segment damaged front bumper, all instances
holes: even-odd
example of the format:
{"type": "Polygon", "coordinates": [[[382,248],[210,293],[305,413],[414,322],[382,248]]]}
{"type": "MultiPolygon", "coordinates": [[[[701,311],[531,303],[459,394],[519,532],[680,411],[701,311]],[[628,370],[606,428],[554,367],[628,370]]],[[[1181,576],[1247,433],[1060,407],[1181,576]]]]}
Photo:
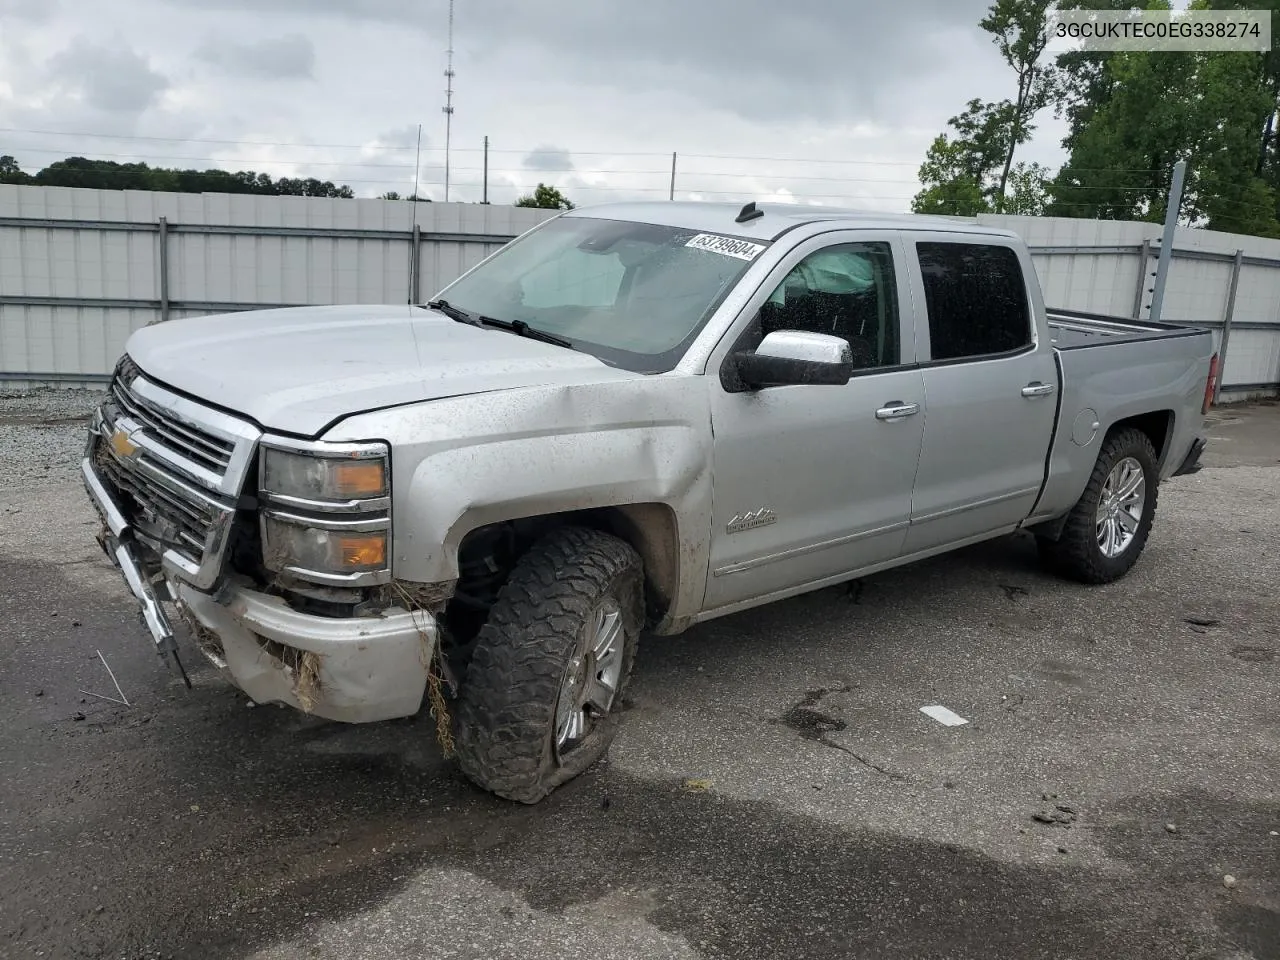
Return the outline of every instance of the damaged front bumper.
{"type": "Polygon", "coordinates": [[[87,457],[81,462],[84,485],[104,524],[98,542],[119,570],[139,604],[141,617],[160,655],[176,667],[189,688],[189,681],[179,659],[176,638],[162,601],[173,601],[192,623],[201,651],[256,703],[281,702],[317,716],[342,722],[368,722],[411,716],[420,709],[439,635],[435,619],[429,612],[389,609],[377,615],[346,618],[321,617],[296,611],[279,598],[229,583],[215,594],[205,593],[162,572],[147,545],[138,541],[123,511],[87,457]]]}
{"type": "Polygon", "coordinates": [[[216,598],[183,584],[176,584],[178,604],[204,629],[214,635],[200,644],[208,658],[230,675],[231,680],[256,703],[281,702],[313,715],[344,722],[368,722],[411,716],[420,709],[437,640],[436,619],[424,611],[389,610],[376,617],[328,618],[297,612],[281,599],[241,587],[228,586],[216,598]]]}
{"type": "Polygon", "coordinates": [[[105,526],[98,536],[98,541],[108,558],[116,565],[139,604],[141,618],[151,635],[158,654],[176,667],[188,687],[191,683],[181,665],[173,632],[152,579],[147,573],[138,545],[131,535],[132,531],[122,511],[95,471],[88,457],[82,461],[82,474],[86,489],[105,526]]]}

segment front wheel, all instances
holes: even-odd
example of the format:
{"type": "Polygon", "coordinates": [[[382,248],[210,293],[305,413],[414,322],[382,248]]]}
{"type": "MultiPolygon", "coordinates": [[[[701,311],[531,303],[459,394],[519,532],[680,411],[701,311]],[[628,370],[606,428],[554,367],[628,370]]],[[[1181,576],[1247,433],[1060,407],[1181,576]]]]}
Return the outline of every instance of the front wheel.
{"type": "Polygon", "coordinates": [[[1070,513],[1059,540],[1038,539],[1040,554],[1050,569],[1067,578],[1090,584],[1109,583],[1126,574],[1136,562],[1145,545],[1154,519],[1159,485],[1157,454],[1148,436],[1140,430],[1127,428],[1110,435],[1105,441],[1084,492],[1070,513]]]}
{"type": "Polygon", "coordinates": [[[533,804],[602,758],[617,731],[619,699],[630,673],[643,620],[643,581],[641,557],[626,542],[604,532],[567,526],[549,533],[520,558],[481,628],[459,699],[455,740],[459,765],[470,780],[501,797],[533,804]]]}

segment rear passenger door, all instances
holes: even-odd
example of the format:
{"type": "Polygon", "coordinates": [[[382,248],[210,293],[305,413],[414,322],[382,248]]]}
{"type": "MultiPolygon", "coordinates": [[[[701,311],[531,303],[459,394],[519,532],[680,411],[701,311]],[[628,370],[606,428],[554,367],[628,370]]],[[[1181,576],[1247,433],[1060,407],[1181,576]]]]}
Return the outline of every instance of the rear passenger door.
{"type": "Polygon", "coordinates": [[[951,234],[918,234],[910,245],[920,269],[912,273],[928,318],[921,326],[926,417],[921,457],[913,491],[911,524],[904,550],[907,555],[1012,529],[1032,510],[1042,484],[1056,410],[1057,373],[1050,342],[1040,343],[1034,320],[1037,305],[1026,281],[1032,263],[1011,240],[951,234]]]}

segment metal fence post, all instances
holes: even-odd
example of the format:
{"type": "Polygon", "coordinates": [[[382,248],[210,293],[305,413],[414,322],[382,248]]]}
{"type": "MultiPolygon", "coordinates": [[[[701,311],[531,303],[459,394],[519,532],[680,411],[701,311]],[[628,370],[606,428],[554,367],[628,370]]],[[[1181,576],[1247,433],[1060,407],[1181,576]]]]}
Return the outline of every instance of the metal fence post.
{"type": "Polygon", "coordinates": [[[1218,364],[1217,373],[1212,402],[1218,404],[1222,388],[1227,356],[1227,350],[1234,310],[1240,273],[1242,268],[1243,250],[1237,249],[1233,263],[1229,286],[1227,302],[1224,313],[1223,328],[1218,351],[1218,364]]]}
{"type": "Polygon", "coordinates": [[[167,322],[170,318],[170,310],[168,256],[168,223],[166,217],[161,216],[158,221],[158,262],[159,282],[160,322],[167,322]]]}
{"type": "Polygon", "coordinates": [[[1149,316],[1150,320],[1158,322],[1161,318],[1163,301],[1174,244],[1176,227],[1180,209],[1186,166],[1186,161],[1180,160],[1174,164],[1170,191],[1168,198],[1166,215],[1149,316]]]}
{"type": "Polygon", "coordinates": [[[1149,262],[1151,245],[1149,239],[1144,239],[1141,248],[1137,281],[1131,315],[1133,319],[1140,319],[1147,278],[1147,266],[1149,262]]]}

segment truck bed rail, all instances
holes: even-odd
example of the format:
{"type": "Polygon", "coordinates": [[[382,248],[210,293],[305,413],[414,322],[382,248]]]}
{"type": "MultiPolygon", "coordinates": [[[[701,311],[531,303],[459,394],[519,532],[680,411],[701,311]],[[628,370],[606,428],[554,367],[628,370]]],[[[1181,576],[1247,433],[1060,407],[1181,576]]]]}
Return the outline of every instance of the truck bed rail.
{"type": "Polygon", "coordinates": [[[1210,333],[1208,328],[1185,324],[1127,318],[1064,309],[1052,308],[1046,310],[1048,325],[1053,335],[1053,344],[1060,350],[1075,350],[1112,343],[1142,340],[1154,340],[1205,335],[1210,333]]]}

